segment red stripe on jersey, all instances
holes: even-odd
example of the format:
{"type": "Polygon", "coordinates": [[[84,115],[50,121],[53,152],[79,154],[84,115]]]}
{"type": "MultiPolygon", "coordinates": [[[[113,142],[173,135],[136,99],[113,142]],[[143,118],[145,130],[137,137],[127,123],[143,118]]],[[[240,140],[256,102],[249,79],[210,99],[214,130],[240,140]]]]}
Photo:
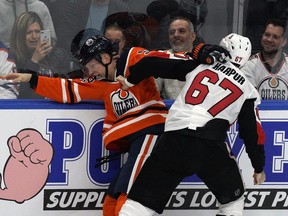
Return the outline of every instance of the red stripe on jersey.
{"type": "Polygon", "coordinates": [[[170,58],[170,54],[166,52],[160,51],[153,51],[149,52],[148,56],[151,57],[157,57],[166,58],[170,58]]]}
{"type": "Polygon", "coordinates": [[[264,145],[266,138],[265,133],[260,123],[258,121],[257,123],[257,129],[258,139],[257,144],[260,145],[264,145]]]}
{"type": "Polygon", "coordinates": [[[164,51],[151,51],[148,55],[148,57],[154,57],[165,58],[169,59],[175,57],[181,59],[190,59],[190,56],[185,54],[187,53],[186,52],[170,53],[166,51],[162,52],[164,51]]]}
{"type": "Polygon", "coordinates": [[[255,111],[256,119],[257,123],[256,123],[258,139],[257,144],[260,145],[264,145],[264,144],[266,140],[266,138],[265,133],[261,124],[260,118],[259,115],[259,109],[257,108],[255,109],[256,113],[255,111]]]}

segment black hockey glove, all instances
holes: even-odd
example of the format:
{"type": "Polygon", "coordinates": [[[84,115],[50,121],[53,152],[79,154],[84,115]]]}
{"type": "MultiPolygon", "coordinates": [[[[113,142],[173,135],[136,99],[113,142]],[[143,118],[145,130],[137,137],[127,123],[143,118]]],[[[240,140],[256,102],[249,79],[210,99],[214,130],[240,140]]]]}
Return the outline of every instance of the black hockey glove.
{"type": "Polygon", "coordinates": [[[194,48],[193,47],[192,53],[187,54],[197,61],[202,64],[212,64],[216,61],[219,61],[224,62],[227,57],[231,58],[231,56],[229,52],[224,48],[218,45],[213,45],[201,43],[194,48]]]}

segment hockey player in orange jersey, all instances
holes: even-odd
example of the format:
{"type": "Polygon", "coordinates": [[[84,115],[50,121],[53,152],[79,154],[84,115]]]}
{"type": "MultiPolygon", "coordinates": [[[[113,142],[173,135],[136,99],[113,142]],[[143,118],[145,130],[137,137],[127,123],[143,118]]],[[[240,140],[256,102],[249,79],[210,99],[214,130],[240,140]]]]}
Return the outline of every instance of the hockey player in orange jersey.
{"type": "Polygon", "coordinates": [[[165,120],[168,111],[160,96],[152,77],[144,80],[141,83],[126,91],[121,89],[121,84],[115,81],[117,76],[121,75],[126,77],[130,74],[129,67],[133,65],[142,58],[151,54],[165,56],[163,59],[166,63],[159,67],[152,69],[159,70],[175,70],[176,66],[179,71],[190,71],[201,63],[212,63],[213,59],[210,54],[215,51],[225,56],[230,54],[220,46],[206,45],[200,44],[190,55],[180,54],[169,54],[159,51],[148,51],[143,48],[137,47],[133,47],[126,52],[121,54],[120,58],[116,60],[113,56],[113,45],[110,40],[102,36],[96,35],[87,39],[79,51],[75,56],[83,69],[84,78],[78,79],[52,78],[45,77],[34,74],[17,73],[2,77],[2,79],[24,82],[29,82],[36,93],[62,103],[77,103],[83,100],[103,100],[107,114],[104,121],[103,128],[103,141],[106,149],[121,153],[128,152],[128,157],[126,162],[122,167],[120,172],[110,184],[103,206],[103,216],[112,216],[117,215],[126,199],[126,195],[145,161],[149,155],[158,137],[163,133],[165,120]],[[194,60],[189,56],[193,56],[194,60]]]}

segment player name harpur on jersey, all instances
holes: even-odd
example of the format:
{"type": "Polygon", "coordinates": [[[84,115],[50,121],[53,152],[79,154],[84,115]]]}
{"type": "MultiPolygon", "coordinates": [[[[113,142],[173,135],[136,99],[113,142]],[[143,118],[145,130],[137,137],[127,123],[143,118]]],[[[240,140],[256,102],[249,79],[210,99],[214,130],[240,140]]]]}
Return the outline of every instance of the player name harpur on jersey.
{"type": "Polygon", "coordinates": [[[245,81],[245,77],[241,75],[234,69],[226,66],[220,63],[218,63],[212,68],[215,70],[220,71],[224,74],[228,76],[233,76],[233,79],[238,82],[238,83],[242,85],[245,81]]]}

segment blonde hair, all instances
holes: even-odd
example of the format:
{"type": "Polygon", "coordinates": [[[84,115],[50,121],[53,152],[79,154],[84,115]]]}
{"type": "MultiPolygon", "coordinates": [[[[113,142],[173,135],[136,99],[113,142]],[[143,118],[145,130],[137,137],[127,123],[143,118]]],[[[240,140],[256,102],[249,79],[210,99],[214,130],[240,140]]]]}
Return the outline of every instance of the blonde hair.
{"type": "Polygon", "coordinates": [[[13,25],[13,26],[10,39],[10,45],[11,51],[18,62],[23,62],[27,58],[27,54],[31,52],[27,47],[25,43],[26,39],[27,30],[30,25],[34,23],[38,23],[40,25],[41,31],[43,28],[43,24],[38,14],[34,12],[28,11],[27,11],[18,16],[13,25]]]}

